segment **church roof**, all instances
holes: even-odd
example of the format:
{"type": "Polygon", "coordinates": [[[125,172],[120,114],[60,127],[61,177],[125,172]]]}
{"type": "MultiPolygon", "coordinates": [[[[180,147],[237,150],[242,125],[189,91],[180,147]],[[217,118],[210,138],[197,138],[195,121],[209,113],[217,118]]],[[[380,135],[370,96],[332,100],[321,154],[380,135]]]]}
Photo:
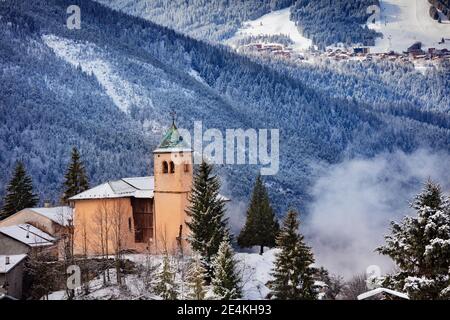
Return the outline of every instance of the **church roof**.
{"type": "Polygon", "coordinates": [[[171,126],[166,133],[158,147],[154,152],[158,153],[165,152],[184,151],[188,152],[192,150],[188,142],[183,139],[178,130],[174,122],[173,122],[171,126]]]}
{"type": "Polygon", "coordinates": [[[124,197],[147,198],[153,198],[154,184],[154,176],[147,176],[145,177],[140,177],[124,178],[114,181],[110,181],[85,191],[70,198],[70,200],[102,199],[107,198],[120,198],[124,197]]]}
{"type": "MultiPolygon", "coordinates": [[[[123,178],[115,181],[110,181],[92,188],[70,198],[69,200],[81,200],[96,199],[119,198],[132,197],[137,198],[150,199],[154,197],[154,176],[148,176],[144,177],[123,178]]],[[[219,194],[217,199],[227,202],[231,200],[227,197],[219,194]]]]}

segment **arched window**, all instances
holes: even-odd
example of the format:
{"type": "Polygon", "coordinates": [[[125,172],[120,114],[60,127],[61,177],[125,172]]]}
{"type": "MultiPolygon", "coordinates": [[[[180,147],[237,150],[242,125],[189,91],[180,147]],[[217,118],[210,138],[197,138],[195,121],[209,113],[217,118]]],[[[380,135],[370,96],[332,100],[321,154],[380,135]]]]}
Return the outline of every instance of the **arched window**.
{"type": "Polygon", "coordinates": [[[171,161],[170,164],[170,173],[175,173],[175,165],[173,161],[171,161]]]}
{"type": "Polygon", "coordinates": [[[162,166],[162,173],[168,173],[168,165],[167,161],[163,161],[162,166]]]}

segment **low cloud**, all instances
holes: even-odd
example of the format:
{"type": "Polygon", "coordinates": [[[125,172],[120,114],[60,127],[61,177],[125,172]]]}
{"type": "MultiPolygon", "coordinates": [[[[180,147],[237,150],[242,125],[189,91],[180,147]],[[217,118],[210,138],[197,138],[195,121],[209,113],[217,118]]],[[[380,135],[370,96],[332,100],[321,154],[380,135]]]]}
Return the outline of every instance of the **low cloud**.
{"type": "Polygon", "coordinates": [[[382,272],[392,271],[393,265],[389,259],[374,252],[375,248],[384,242],[383,236],[388,232],[390,220],[399,220],[402,216],[412,213],[409,204],[414,195],[421,190],[423,182],[430,178],[442,185],[444,191],[450,190],[450,155],[442,153],[431,153],[425,150],[421,150],[410,154],[399,152],[385,154],[369,159],[348,160],[336,165],[324,166],[319,169],[319,176],[313,188],[312,193],[314,200],[308,207],[308,214],[301,228],[309,243],[313,248],[318,265],[323,265],[332,272],[348,278],[357,273],[365,272],[366,268],[371,265],[380,265],[382,272]]]}

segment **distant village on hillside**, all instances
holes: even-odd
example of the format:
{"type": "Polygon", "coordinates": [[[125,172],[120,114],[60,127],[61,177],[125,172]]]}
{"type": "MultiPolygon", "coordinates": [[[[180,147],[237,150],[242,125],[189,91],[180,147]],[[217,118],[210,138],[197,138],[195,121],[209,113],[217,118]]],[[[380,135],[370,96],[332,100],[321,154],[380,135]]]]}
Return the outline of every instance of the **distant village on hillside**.
{"type": "MultiPolygon", "coordinates": [[[[434,66],[438,67],[446,63],[450,63],[450,50],[445,48],[441,49],[432,48],[424,49],[421,42],[415,42],[403,52],[398,52],[392,51],[384,53],[372,53],[370,47],[366,46],[355,46],[350,48],[344,47],[328,48],[325,52],[312,49],[302,53],[294,51],[289,45],[278,43],[259,43],[255,42],[238,47],[236,51],[250,55],[271,57],[299,63],[303,63],[314,62],[315,59],[329,59],[333,61],[373,61],[375,60],[380,61],[384,60],[399,63],[411,63],[417,66],[429,67],[434,66]]],[[[441,43],[450,43],[450,38],[442,38],[441,43]]]]}

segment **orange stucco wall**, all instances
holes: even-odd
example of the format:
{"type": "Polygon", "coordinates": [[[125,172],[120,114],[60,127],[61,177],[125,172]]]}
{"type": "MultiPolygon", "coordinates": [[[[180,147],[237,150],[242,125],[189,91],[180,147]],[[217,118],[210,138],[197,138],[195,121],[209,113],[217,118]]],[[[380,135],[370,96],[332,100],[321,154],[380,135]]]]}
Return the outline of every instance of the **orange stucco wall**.
{"type": "Polygon", "coordinates": [[[83,200],[75,201],[74,208],[74,248],[75,254],[84,254],[85,252],[89,255],[96,255],[100,254],[104,251],[109,254],[114,254],[117,247],[123,250],[135,250],[142,249],[134,243],[134,229],[131,203],[129,198],[118,198],[116,199],[101,199],[83,200]],[[129,219],[131,219],[131,228],[129,228],[129,219]],[[120,230],[120,237],[116,236],[120,230]]]}
{"type": "Polygon", "coordinates": [[[184,252],[189,252],[189,247],[186,240],[189,233],[188,228],[185,222],[188,220],[185,210],[189,203],[188,198],[191,190],[193,177],[192,170],[192,155],[189,151],[182,153],[154,153],[154,167],[155,187],[154,191],[155,207],[155,234],[156,240],[155,244],[156,248],[160,252],[166,250],[173,252],[179,248],[180,242],[178,239],[180,232],[180,225],[182,229],[181,245],[184,252]],[[163,161],[174,161],[175,169],[175,173],[163,173],[163,161]]]}

